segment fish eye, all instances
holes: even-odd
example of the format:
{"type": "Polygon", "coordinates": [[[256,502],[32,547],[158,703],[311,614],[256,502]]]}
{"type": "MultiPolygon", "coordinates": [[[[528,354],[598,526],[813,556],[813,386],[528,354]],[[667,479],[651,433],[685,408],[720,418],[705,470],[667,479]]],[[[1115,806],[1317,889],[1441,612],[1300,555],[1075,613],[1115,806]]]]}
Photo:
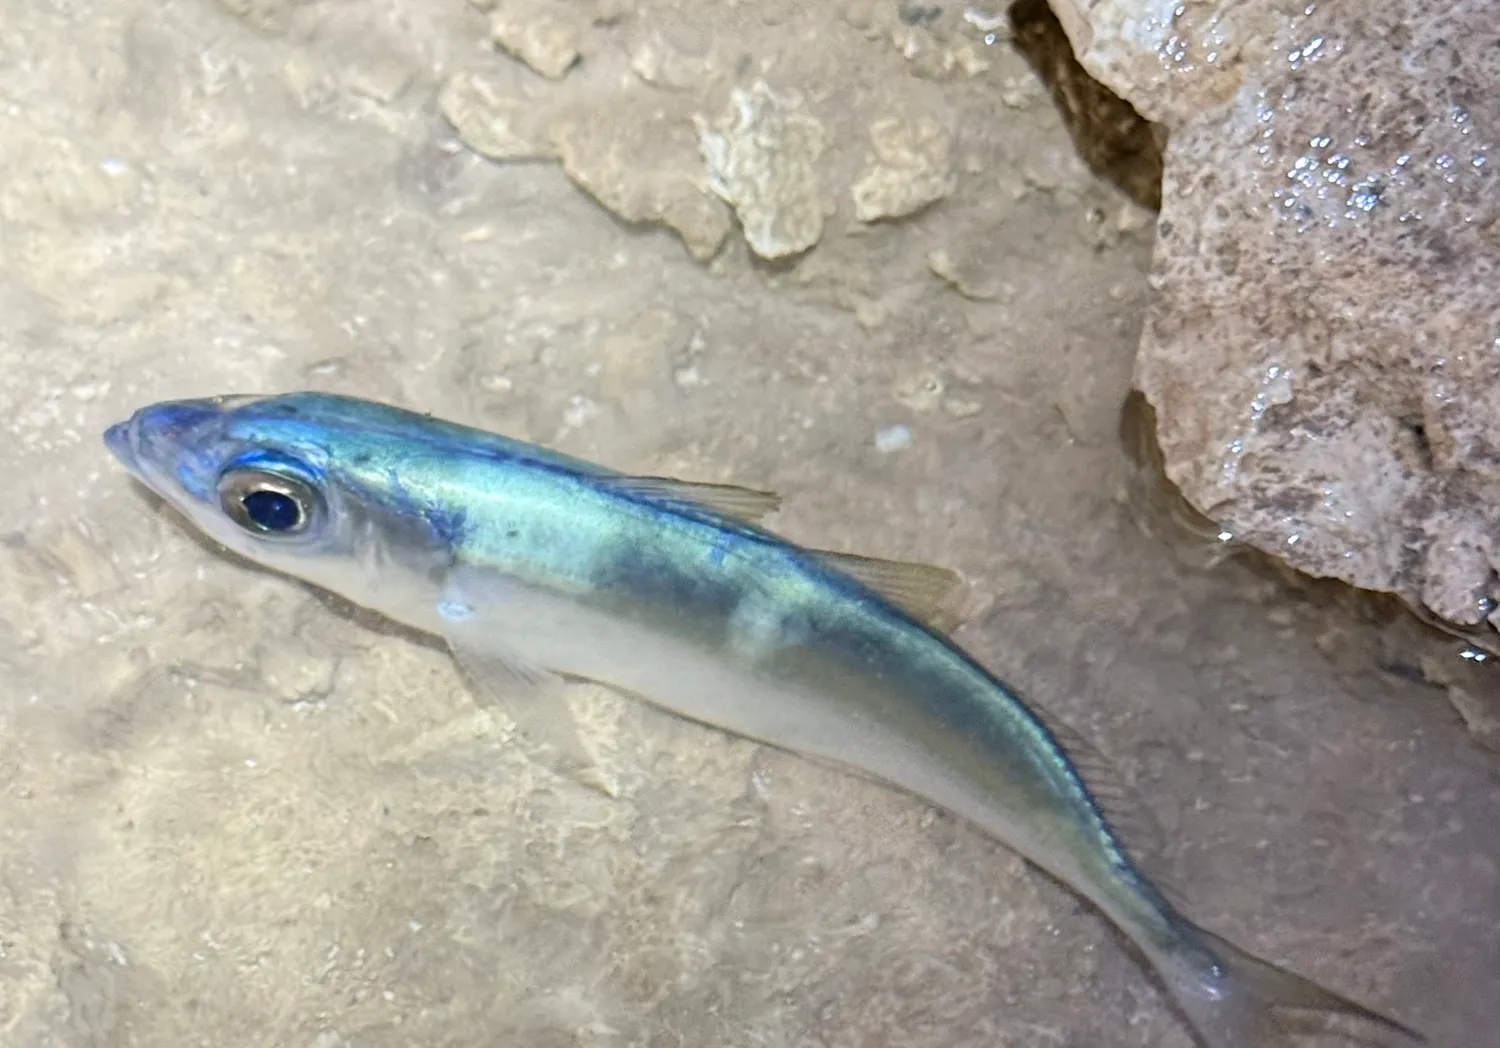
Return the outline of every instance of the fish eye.
{"type": "Polygon", "coordinates": [[[231,468],[221,476],[218,485],[221,508],[242,529],[260,536],[295,535],[306,531],[321,505],[320,497],[312,485],[289,474],[257,468],[231,468]]]}

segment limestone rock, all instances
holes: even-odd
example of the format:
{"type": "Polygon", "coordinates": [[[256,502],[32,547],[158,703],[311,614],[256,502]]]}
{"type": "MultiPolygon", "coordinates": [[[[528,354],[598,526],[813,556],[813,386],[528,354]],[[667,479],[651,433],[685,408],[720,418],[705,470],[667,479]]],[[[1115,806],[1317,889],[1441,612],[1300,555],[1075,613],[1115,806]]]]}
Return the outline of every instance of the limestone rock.
{"type": "Polygon", "coordinates": [[[971,256],[958,259],[946,248],[937,248],[930,251],[926,257],[929,270],[964,297],[976,301],[994,300],[999,294],[998,284],[978,259],[971,256]]]}
{"type": "Polygon", "coordinates": [[[490,10],[490,32],[496,44],[539,74],[550,79],[561,79],[579,59],[580,25],[550,4],[536,3],[531,0],[505,0],[492,6],[490,10]]]}
{"type": "Polygon", "coordinates": [[[626,93],[603,112],[596,104],[558,117],[552,128],[552,142],[568,176],[609,210],[628,222],[661,224],[677,232],[695,259],[705,262],[716,254],[733,227],[727,207],[705,190],[691,122],[686,113],[663,107],[652,97],[626,93]]]}
{"type": "Polygon", "coordinates": [[[660,30],[652,29],[645,32],[635,44],[631,53],[631,70],[644,82],[670,91],[684,91],[696,89],[709,80],[714,72],[714,64],[709,57],[693,53],[679,47],[660,30]]]}
{"type": "Polygon", "coordinates": [[[1135,382],[1155,406],[1167,473],[1192,503],[1236,536],[1310,573],[1400,595],[1457,624],[1500,623],[1500,295],[1500,195],[1491,154],[1500,130],[1500,66],[1493,61],[1494,19],[1490,0],[1311,6],[1263,1],[1224,3],[1060,2],[1056,5],[1085,65],[1143,112],[1170,125],[1154,281],[1159,290],[1143,335],[1135,382]]]}
{"type": "Polygon", "coordinates": [[[219,5],[228,12],[240,18],[255,29],[271,34],[279,33],[285,30],[295,8],[307,0],[218,0],[219,5]]]}
{"type": "Polygon", "coordinates": [[[977,6],[950,5],[931,3],[856,3],[845,9],[845,19],[872,40],[883,38],[905,59],[915,76],[938,81],[977,77],[990,68],[990,62],[982,56],[983,50],[997,39],[1004,27],[1004,18],[988,15],[977,6]]]}
{"type": "Polygon", "coordinates": [[[495,160],[529,160],[555,158],[555,150],[539,126],[538,107],[532,100],[503,92],[488,78],[474,73],[458,73],[448,79],[441,89],[438,100],[439,109],[463,142],[476,152],[495,160]]]}
{"type": "Polygon", "coordinates": [[[934,117],[924,115],[915,118],[883,117],[871,124],[869,131],[875,161],[852,189],[856,216],[862,223],[908,216],[950,195],[957,183],[951,152],[951,133],[934,117]]]}
{"type": "Polygon", "coordinates": [[[811,248],[821,238],[824,222],[824,204],[817,166],[827,139],[822,123],[802,110],[801,98],[792,93],[777,95],[761,80],[749,90],[734,89],[728,110],[712,125],[697,117],[701,152],[709,167],[713,191],[734,208],[750,248],[764,259],[777,259],[799,254],[811,248]]]}

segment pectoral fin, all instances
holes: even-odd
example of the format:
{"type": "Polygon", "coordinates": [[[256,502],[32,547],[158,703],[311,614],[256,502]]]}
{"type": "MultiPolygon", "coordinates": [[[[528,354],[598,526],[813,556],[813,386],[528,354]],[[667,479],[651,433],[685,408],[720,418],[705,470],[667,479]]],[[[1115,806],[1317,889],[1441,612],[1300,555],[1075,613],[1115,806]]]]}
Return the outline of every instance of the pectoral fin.
{"type": "Polygon", "coordinates": [[[438,605],[448,647],[478,704],[500,708],[514,724],[520,737],[543,753],[539,755],[557,774],[612,797],[614,790],[581,740],[565,695],[566,682],[563,677],[534,661],[490,627],[458,585],[451,581],[438,605]]]}

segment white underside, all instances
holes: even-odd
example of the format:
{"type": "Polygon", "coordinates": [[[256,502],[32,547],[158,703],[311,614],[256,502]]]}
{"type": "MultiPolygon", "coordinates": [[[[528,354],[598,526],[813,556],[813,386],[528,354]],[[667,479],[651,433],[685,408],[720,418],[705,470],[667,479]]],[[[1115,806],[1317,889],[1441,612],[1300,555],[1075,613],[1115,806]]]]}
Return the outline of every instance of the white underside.
{"type": "Polygon", "coordinates": [[[1095,897],[1068,856],[1044,845],[1036,831],[1012,814],[989,784],[965,780],[939,750],[901,737],[860,711],[859,696],[828,696],[812,688],[773,682],[733,652],[714,652],[633,622],[609,616],[560,595],[523,587],[502,578],[485,578],[457,594],[473,616],[455,624],[433,606],[410,626],[447,636],[456,649],[475,644],[487,656],[526,661],[558,673],[590,679],[636,695],[679,716],[784,749],[851,768],[895,786],[971,822],[1002,843],[1095,897]]]}

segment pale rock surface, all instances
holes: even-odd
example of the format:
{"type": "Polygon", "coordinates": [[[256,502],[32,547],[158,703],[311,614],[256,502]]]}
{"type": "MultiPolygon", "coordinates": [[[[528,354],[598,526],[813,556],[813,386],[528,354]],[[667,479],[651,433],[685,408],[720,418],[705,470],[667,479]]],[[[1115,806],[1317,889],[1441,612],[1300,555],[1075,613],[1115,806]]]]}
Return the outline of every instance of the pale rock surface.
{"type": "Polygon", "coordinates": [[[869,132],[873,155],[871,166],[852,189],[856,216],[862,223],[908,216],[950,195],[958,184],[951,153],[952,134],[937,118],[926,114],[907,119],[899,116],[882,117],[871,124],[869,132]]]}
{"type": "Polygon", "coordinates": [[[1156,407],[1168,474],[1192,502],[1232,534],[1310,573],[1394,593],[1458,625],[1500,624],[1500,284],[1500,199],[1492,155],[1500,124],[1495,7],[1486,0],[1371,5],[1250,2],[1224,4],[1054,0],[1085,67],[1143,112],[1171,127],[1154,280],[1159,290],[1144,332],[1135,381],[1156,407]]]}
{"type": "Polygon", "coordinates": [[[545,129],[540,127],[539,107],[535,100],[503,90],[490,78],[478,73],[462,72],[453,75],[445,82],[438,96],[439,110],[467,147],[493,160],[531,160],[556,158],[556,148],[548,141],[545,129]]]}
{"type": "Polygon", "coordinates": [[[822,124],[802,108],[802,99],[792,92],[775,93],[764,81],[758,81],[748,90],[734,89],[728,109],[712,124],[698,117],[700,147],[711,171],[713,191],[734,207],[748,244],[759,257],[772,260],[797,255],[811,248],[821,238],[824,222],[824,203],[816,165],[823,152],[827,137],[822,124]]]}
{"type": "Polygon", "coordinates": [[[623,92],[604,108],[592,105],[558,118],[552,129],[552,140],[569,177],[609,210],[628,222],[661,224],[677,232],[694,259],[705,262],[717,253],[733,228],[728,207],[706,191],[697,156],[692,124],[685,114],[640,93],[623,92]]]}
{"type": "Polygon", "coordinates": [[[563,78],[580,58],[580,26],[556,5],[534,3],[527,0],[506,0],[493,6],[490,12],[490,30],[495,43],[542,76],[553,80],[563,78]]]}
{"type": "Polygon", "coordinates": [[[650,26],[641,32],[631,51],[631,70],[645,83],[670,91],[685,91],[697,88],[709,80],[715,71],[714,63],[706,56],[680,46],[666,31],[667,27],[650,26]]]}

